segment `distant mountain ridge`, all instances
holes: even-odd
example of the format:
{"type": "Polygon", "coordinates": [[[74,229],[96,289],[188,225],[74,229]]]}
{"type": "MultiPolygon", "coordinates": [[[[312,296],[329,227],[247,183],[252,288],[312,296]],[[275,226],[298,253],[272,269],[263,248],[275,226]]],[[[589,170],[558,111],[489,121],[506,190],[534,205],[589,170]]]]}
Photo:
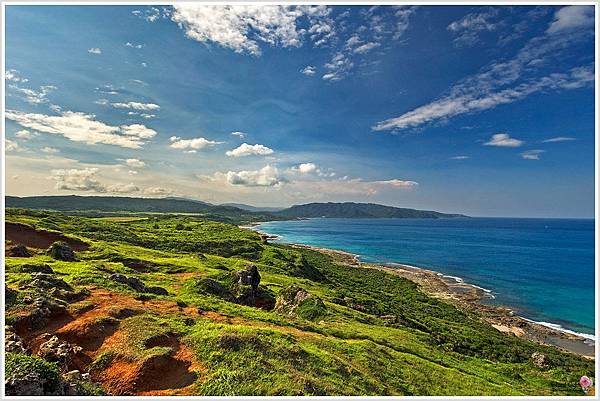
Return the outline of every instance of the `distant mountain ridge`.
{"type": "Polygon", "coordinates": [[[320,217],[333,218],[440,218],[467,217],[459,214],[449,214],[432,211],[393,207],[370,203],[355,203],[351,202],[339,203],[313,203],[297,205],[281,210],[276,211],[272,208],[262,208],[241,204],[231,204],[215,205],[205,202],[181,198],[143,198],[108,196],[84,196],[71,195],[67,196],[41,196],[23,197],[5,196],[5,207],[10,208],[43,209],[66,212],[83,211],[149,213],[193,213],[219,216],[235,221],[260,221],[305,218],[316,218],[320,217]]]}
{"type": "Polygon", "coordinates": [[[460,214],[449,214],[432,211],[393,207],[370,203],[357,203],[351,202],[337,203],[329,202],[327,203],[312,203],[300,205],[295,205],[287,209],[274,213],[275,215],[292,218],[314,218],[318,217],[335,218],[443,218],[466,217],[460,214]]]}
{"type": "Polygon", "coordinates": [[[235,203],[222,203],[224,204],[220,204],[220,206],[225,206],[234,207],[245,210],[253,212],[276,212],[286,209],[283,207],[262,207],[249,205],[245,204],[235,203]]]}

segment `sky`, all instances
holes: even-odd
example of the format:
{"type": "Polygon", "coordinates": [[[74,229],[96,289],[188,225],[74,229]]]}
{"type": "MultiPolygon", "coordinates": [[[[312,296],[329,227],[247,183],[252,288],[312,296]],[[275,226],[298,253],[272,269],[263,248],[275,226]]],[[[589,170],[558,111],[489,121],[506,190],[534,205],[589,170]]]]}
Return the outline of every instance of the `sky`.
{"type": "Polygon", "coordinates": [[[170,6],[5,6],[5,181],[7,195],[112,195],[142,197],[183,197],[215,203],[235,202],[261,206],[285,206],[313,202],[342,201],[367,202],[480,216],[547,217],[594,217],[594,6],[446,6],[206,5],[183,3],[170,6]]]}

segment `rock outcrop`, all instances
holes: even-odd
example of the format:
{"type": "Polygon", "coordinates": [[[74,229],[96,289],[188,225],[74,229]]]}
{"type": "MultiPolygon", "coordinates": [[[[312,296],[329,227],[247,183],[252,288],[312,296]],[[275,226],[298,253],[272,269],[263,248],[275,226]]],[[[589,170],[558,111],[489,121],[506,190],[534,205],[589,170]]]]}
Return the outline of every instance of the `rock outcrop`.
{"type": "Polygon", "coordinates": [[[168,291],[162,287],[154,286],[147,286],[139,279],[135,277],[130,277],[117,273],[109,275],[109,279],[119,283],[124,284],[128,286],[137,292],[146,293],[150,293],[158,295],[168,295],[168,291]]]}
{"type": "Polygon", "coordinates": [[[282,290],[277,297],[274,310],[279,313],[293,316],[297,316],[311,320],[324,316],[326,313],[326,306],[320,298],[310,293],[296,285],[290,285],[282,290]]]}
{"type": "Polygon", "coordinates": [[[54,259],[64,261],[76,261],[75,253],[67,243],[62,241],[55,242],[48,248],[47,253],[49,255],[54,259]]]}
{"type": "Polygon", "coordinates": [[[548,356],[542,353],[538,352],[534,352],[531,356],[531,359],[534,366],[541,369],[547,369],[551,367],[551,361],[548,356]]]}

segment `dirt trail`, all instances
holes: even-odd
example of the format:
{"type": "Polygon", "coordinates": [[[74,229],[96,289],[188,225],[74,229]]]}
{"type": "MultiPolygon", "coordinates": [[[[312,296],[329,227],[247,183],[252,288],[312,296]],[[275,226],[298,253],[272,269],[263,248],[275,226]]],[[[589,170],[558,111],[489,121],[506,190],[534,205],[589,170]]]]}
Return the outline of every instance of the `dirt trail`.
{"type": "Polygon", "coordinates": [[[48,248],[53,243],[57,241],[64,241],[75,251],[84,251],[88,249],[90,245],[78,239],[67,237],[58,233],[41,230],[37,230],[27,225],[18,223],[6,222],[5,225],[5,233],[6,239],[11,241],[16,244],[22,244],[28,247],[44,249],[48,248]]]}

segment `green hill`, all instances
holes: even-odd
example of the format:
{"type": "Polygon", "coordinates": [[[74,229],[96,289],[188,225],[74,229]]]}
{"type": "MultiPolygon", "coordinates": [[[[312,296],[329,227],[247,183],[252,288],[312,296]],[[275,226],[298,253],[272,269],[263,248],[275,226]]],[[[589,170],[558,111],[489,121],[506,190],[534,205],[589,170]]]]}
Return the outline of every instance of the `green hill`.
{"type": "Polygon", "coordinates": [[[456,214],[446,214],[433,211],[428,211],[404,208],[400,208],[370,203],[355,203],[351,202],[339,203],[313,203],[293,206],[287,209],[272,214],[289,218],[315,218],[319,217],[336,218],[441,218],[466,217],[462,215],[456,214]]]}

